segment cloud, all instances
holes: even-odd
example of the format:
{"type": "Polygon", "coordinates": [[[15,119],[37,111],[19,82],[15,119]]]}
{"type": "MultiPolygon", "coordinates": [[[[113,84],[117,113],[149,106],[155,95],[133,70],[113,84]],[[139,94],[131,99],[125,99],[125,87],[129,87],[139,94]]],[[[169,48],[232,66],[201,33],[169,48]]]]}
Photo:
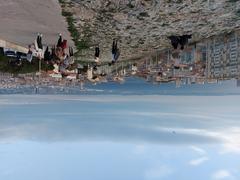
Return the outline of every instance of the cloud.
{"type": "MultiPolygon", "coordinates": [[[[238,127],[240,124],[238,120],[240,116],[239,112],[232,108],[240,102],[238,97],[202,97],[154,96],[59,96],[41,96],[13,95],[9,96],[0,96],[0,104],[17,103],[17,104],[32,103],[33,105],[26,108],[24,106],[4,107],[1,113],[0,128],[0,140],[3,141],[13,138],[26,140],[31,139],[45,141],[59,141],[92,140],[127,141],[140,143],[175,144],[211,143],[211,142],[224,144],[225,152],[235,151],[236,152],[240,151],[238,138],[240,134],[240,130],[236,129],[233,134],[231,127],[238,127]],[[38,103],[46,103],[46,106],[38,105],[38,103]],[[207,102],[206,99],[212,99],[207,102]],[[193,107],[198,109],[192,110],[193,107]],[[13,115],[17,112],[17,116],[13,115]]],[[[196,147],[191,148],[204,158],[206,154],[203,149],[196,147]]],[[[142,152],[141,147],[138,152],[142,152]]]]}
{"type": "Polygon", "coordinates": [[[225,170],[218,170],[220,171],[216,171],[214,174],[213,172],[212,179],[218,180],[221,179],[226,179],[232,177],[231,173],[229,171],[225,170]]]}
{"type": "Polygon", "coordinates": [[[203,149],[199,147],[195,146],[190,146],[190,150],[191,149],[198,154],[202,156],[203,157],[197,158],[199,159],[194,159],[190,161],[189,160],[189,165],[194,166],[198,166],[209,160],[210,159],[206,156],[207,152],[203,149]]]}
{"type": "MultiPolygon", "coordinates": [[[[127,141],[141,143],[145,142],[152,143],[165,143],[169,144],[172,143],[177,144],[199,142],[197,143],[214,142],[217,140],[204,132],[197,132],[185,129],[184,128],[175,130],[178,133],[173,133],[172,130],[162,129],[154,129],[154,124],[149,121],[147,125],[141,122],[136,123],[134,119],[121,119],[122,116],[113,120],[111,116],[107,116],[99,122],[98,116],[85,114],[84,116],[74,115],[73,117],[65,116],[57,116],[57,120],[53,117],[39,117],[31,120],[32,117],[24,117],[18,116],[18,119],[14,120],[13,119],[9,120],[8,119],[0,121],[0,140],[3,141],[10,139],[26,139],[48,141],[60,141],[91,140],[127,141]]],[[[143,147],[138,147],[139,152],[143,152],[143,147]]]]}
{"type": "Polygon", "coordinates": [[[10,105],[8,106],[14,105],[12,106],[19,105],[34,105],[45,104],[49,104],[51,100],[46,97],[35,96],[21,95],[22,96],[18,95],[13,95],[9,96],[5,95],[0,95],[0,106],[1,106],[5,105],[3,106],[10,105]]]}
{"type": "Polygon", "coordinates": [[[240,134],[240,129],[239,127],[236,127],[227,129],[226,130],[225,134],[222,134],[223,144],[223,148],[220,152],[220,154],[231,153],[235,153],[240,154],[240,138],[239,140],[240,134]]]}
{"type": "Polygon", "coordinates": [[[0,105],[4,106],[2,105],[6,106],[4,105],[36,105],[41,104],[45,104],[48,102],[33,102],[29,101],[21,102],[13,101],[9,101],[1,100],[0,103],[0,105]]]}
{"type": "Polygon", "coordinates": [[[141,155],[145,153],[146,151],[146,146],[142,145],[137,145],[134,149],[133,153],[136,154],[140,155],[141,153],[141,155]]]}
{"type": "Polygon", "coordinates": [[[201,155],[205,155],[206,153],[207,152],[203,149],[196,146],[190,146],[191,149],[201,155]]]}
{"type": "Polygon", "coordinates": [[[190,161],[189,164],[192,166],[198,166],[209,160],[209,158],[207,157],[200,157],[202,158],[195,159],[190,161]]]}
{"type": "Polygon", "coordinates": [[[173,169],[167,166],[163,165],[161,166],[159,166],[148,169],[145,173],[145,178],[148,179],[156,179],[163,178],[172,174],[173,173],[173,169]]]}

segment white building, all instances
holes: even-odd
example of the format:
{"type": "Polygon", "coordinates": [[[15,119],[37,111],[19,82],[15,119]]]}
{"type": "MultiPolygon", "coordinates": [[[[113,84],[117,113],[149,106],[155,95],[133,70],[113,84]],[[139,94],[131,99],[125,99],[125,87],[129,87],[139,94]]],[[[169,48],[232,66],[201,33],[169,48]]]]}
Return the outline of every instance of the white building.
{"type": "Polygon", "coordinates": [[[208,78],[223,78],[221,79],[230,78],[235,78],[239,77],[240,73],[239,74],[240,66],[240,45],[239,40],[240,36],[238,32],[228,35],[211,38],[208,42],[207,55],[208,64],[207,62],[208,73],[207,74],[208,78]]]}

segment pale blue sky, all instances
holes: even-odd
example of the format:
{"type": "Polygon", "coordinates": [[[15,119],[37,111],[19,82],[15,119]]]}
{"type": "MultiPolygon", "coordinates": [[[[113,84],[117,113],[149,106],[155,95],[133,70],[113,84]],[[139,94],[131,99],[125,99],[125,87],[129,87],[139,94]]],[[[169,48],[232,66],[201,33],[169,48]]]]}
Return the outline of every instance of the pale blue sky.
{"type": "Polygon", "coordinates": [[[135,96],[50,96],[6,95],[0,97],[0,179],[9,180],[19,179],[24,180],[66,180],[70,179],[99,180],[138,180],[181,179],[185,180],[220,179],[240,179],[240,125],[239,118],[240,96],[135,96]]]}

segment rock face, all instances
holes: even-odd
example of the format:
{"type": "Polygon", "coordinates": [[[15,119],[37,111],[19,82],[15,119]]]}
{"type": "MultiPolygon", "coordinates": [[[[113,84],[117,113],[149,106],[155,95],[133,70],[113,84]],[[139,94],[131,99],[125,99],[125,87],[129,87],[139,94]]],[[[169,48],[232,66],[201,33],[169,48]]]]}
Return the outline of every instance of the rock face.
{"type": "MultiPolygon", "coordinates": [[[[147,55],[155,50],[164,48],[171,47],[170,42],[167,36],[174,35],[192,34],[192,41],[197,41],[218,34],[230,32],[240,26],[240,0],[65,0],[66,5],[63,8],[67,11],[72,12],[75,20],[75,25],[81,34],[81,38],[87,38],[89,45],[94,47],[95,44],[100,44],[102,52],[102,60],[111,61],[111,46],[113,38],[118,38],[121,51],[121,60],[141,57],[147,55]]],[[[91,60],[94,53],[92,49],[84,53],[86,58],[91,60]]]]}

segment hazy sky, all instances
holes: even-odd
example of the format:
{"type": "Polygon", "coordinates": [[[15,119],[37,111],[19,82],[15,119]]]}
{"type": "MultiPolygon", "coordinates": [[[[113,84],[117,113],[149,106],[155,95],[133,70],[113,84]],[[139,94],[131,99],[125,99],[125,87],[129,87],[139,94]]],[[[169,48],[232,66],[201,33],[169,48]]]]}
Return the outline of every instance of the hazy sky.
{"type": "MultiPolygon", "coordinates": [[[[232,80],[220,82],[217,84],[205,84],[203,85],[201,84],[183,85],[177,89],[175,83],[167,83],[159,84],[147,82],[143,79],[138,78],[134,77],[126,78],[125,83],[121,84],[114,82],[103,83],[95,85],[89,84],[88,83],[84,85],[84,90],[81,92],[80,87],[72,88],[60,88],[62,87],[56,88],[55,86],[51,86],[40,88],[38,92],[41,94],[65,94],[70,95],[68,94],[87,95],[122,95],[192,95],[197,96],[201,95],[205,96],[210,95],[210,96],[223,95],[240,95],[240,87],[237,87],[237,83],[236,80],[232,80]]],[[[3,88],[2,90],[0,86],[0,94],[36,94],[36,88],[15,88],[10,90],[3,88]]]]}
{"type": "Polygon", "coordinates": [[[240,173],[240,115],[239,111],[240,103],[240,96],[128,96],[44,96],[10,95],[0,97],[0,179],[9,180],[19,179],[24,180],[58,180],[79,179],[90,180],[94,179],[101,180],[123,180],[182,179],[186,180],[219,179],[240,179],[240,173]]]}

